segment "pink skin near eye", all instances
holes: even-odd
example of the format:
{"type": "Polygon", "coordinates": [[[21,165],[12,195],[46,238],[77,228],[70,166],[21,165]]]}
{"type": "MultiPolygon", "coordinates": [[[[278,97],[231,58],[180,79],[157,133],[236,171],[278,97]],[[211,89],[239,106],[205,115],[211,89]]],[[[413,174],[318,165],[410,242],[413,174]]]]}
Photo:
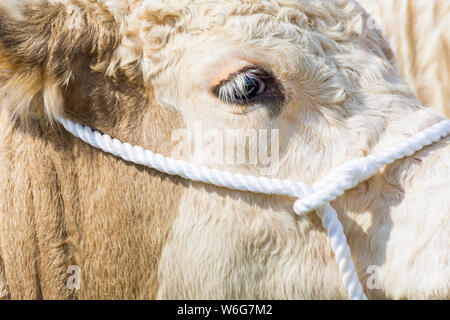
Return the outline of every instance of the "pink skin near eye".
{"type": "Polygon", "coordinates": [[[217,68],[217,71],[211,81],[211,86],[209,87],[214,87],[220,84],[223,80],[227,80],[232,74],[248,66],[253,65],[247,61],[243,60],[231,60],[226,62],[217,68]]]}

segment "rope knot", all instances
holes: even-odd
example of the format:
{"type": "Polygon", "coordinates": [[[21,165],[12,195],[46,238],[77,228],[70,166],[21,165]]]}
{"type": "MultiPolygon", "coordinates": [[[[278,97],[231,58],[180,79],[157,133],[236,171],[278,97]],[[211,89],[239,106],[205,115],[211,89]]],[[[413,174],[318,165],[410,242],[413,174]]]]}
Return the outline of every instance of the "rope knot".
{"type": "Polygon", "coordinates": [[[306,203],[310,203],[310,201],[308,201],[311,196],[315,194],[315,190],[310,186],[305,184],[299,183],[298,183],[292,188],[294,189],[294,193],[298,199],[294,204],[294,212],[298,215],[300,216],[305,215],[309,213],[315,209],[310,210],[309,206],[303,205],[306,203]]]}
{"type": "Polygon", "coordinates": [[[298,198],[294,205],[294,210],[297,215],[303,215],[312,211],[317,211],[327,232],[344,285],[351,299],[366,299],[355,268],[345,234],[336,212],[329,203],[334,200],[346,191],[355,187],[361,182],[370,178],[382,167],[410,155],[439,140],[450,135],[450,119],[438,123],[406,141],[380,154],[371,155],[366,158],[355,159],[332,171],[328,177],[311,187],[305,184],[289,180],[270,179],[265,177],[245,176],[241,174],[233,174],[229,172],[210,169],[180,160],[165,157],[142,148],[122,143],[118,140],[66,119],[60,117],[59,122],[72,134],[92,146],[122,158],[127,161],[146,166],[167,174],[176,175],[188,179],[231,189],[266,194],[288,195],[298,198]]]}
{"type": "Polygon", "coordinates": [[[343,165],[331,171],[328,177],[311,187],[303,184],[298,184],[298,188],[301,188],[301,195],[294,205],[294,211],[299,215],[304,215],[320,208],[328,204],[342,194],[347,190],[357,186],[360,182],[367,180],[375,174],[379,168],[379,163],[373,159],[365,158],[359,158],[348,161],[343,165]]]}

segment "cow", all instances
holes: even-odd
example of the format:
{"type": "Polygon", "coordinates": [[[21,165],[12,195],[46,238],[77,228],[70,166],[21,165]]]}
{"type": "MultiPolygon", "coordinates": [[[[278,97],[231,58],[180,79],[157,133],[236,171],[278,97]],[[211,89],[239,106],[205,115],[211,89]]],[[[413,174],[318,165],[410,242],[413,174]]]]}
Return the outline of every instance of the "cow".
{"type": "MultiPolygon", "coordinates": [[[[312,185],[338,166],[350,160],[385,150],[443,119],[439,114],[423,106],[395,68],[395,56],[381,30],[365,26],[370,16],[357,2],[350,0],[227,0],[221,1],[189,0],[2,0],[0,10],[0,297],[11,299],[348,299],[324,228],[315,212],[298,217],[292,209],[295,199],[228,190],[172,176],[122,160],[90,147],[64,130],[56,119],[64,117],[124,141],[164,155],[178,154],[181,159],[214,168],[299,181],[312,185]],[[218,162],[211,155],[224,150],[223,145],[204,138],[194,152],[179,153],[179,137],[194,136],[197,127],[218,133],[268,130],[276,139],[270,142],[270,163],[242,161],[218,162]]],[[[450,154],[449,137],[392,164],[331,203],[341,220],[365,294],[372,299],[445,299],[449,297],[449,273],[450,154]]],[[[251,150],[251,141],[245,145],[245,151],[251,150]]]]}

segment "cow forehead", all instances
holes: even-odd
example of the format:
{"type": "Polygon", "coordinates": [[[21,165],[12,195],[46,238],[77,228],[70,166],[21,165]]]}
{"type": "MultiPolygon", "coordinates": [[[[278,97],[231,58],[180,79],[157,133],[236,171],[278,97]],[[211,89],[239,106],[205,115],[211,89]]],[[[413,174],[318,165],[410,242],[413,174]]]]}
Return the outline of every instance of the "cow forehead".
{"type": "MultiPolygon", "coordinates": [[[[216,18],[220,19],[232,16],[244,16],[256,14],[265,14],[283,17],[290,14],[290,18],[307,17],[322,18],[323,20],[344,19],[350,14],[354,14],[354,9],[362,10],[355,0],[326,1],[312,0],[226,0],[218,1],[196,0],[98,0],[103,3],[108,9],[119,21],[130,15],[137,16],[142,18],[149,17],[155,22],[165,23],[170,22],[177,17],[184,17],[184,23],[197,22],[199,16],[205,19],[216,18]]],[[[25,1],[11,0],[3,0],[0,6],[8,8],[11,14],[21,15],[21,8],[25,5],[29,5],[46,3],[85,6],[96,5],[88,1],[78,2],[71,0],[29,0],[25,1]]]]}
{"type": "Polygon", "coordinates": [[[363,11],[357,2],[352,0],[329,1],[309,0],[226,0],[218,1],[196,0],[148,0],[140,1],[132,0],[128,1],[120,0],[105,0],[105,3],[111,10],[115,12],[128,10],[129,13],[141,20],[149,21],[155,24],[187,25],[191,24],[201,27],[202,21],[211,20],[215,23],[220,23],[232,16],[237,16],[244,17],[257,14],[263,14],[276,17],[282,20],[297,23],[304,23],[314,27],[314,20],[322,20],[324,24],[336,24],[336,21],[346,21],[356,13],[363,11]]]}
{"type": "Polygon", "coordinates": [[[200,0],[150,0],[146,1],[133,1],[126,23],[128,35],[139,36],[140,40],[152,48],[148,51],[153,54],[163,48],[176,34],[182,34],[186,38],[202,34],[210,36],[210,31],[223,29],[237,36],[242,35],[246,39],[258,38],[268,39],[273,35],[276,39],[282,34],[284,38],[289,32],[288,37],[296,37],[295,29],[308,33],[313,38],[330,38],[340,41],[352,40],[360,34],[358,28],[366,14],[356,1],[349,0],[331,1],[301,0],[255,1],[226,0],[221,2],[200,0]]]}
{"type": "MultiPolygon", "coordinates": [[[[357,17],[364,12],[356,2],[351,0],[330,1],[300,0],[256,1],[228,0],[220,1],[192,0],[150,0],[133,2],[127,22],[128,26],[127,34],[137,39],[142,45],[147,64],[153,64],[157,66],[149,66],[144,73],[148,76],[159,73],[159,67],[171,64],[178,59],[183,48],[192,47],[199,35],[201,40],[210,43],[210,48],[214,47],[213,41],[217,40],[217,45],[222,45],[225,39],[231,40],[236,39],[235,43],[246,43],[253,40],[275,44],[284,38],[286,47],[290,43],[305,44],[308,49],[314,50],[321,47],[321,41],[330,42],[323,46],[334,51],[339,51],[338,44],[347,41],[352,41],[357,38],[358,31],[352,29],[357,17]],[[328,41],[329,38],[338,41],[335,43],[328,41]],[[299,30],[304,36],[299,36],[299,30]],[[176,58],[171,59],[171,55],[176,58]]],[[[367,41],[363,39],[357,41],[367,41]]]]}

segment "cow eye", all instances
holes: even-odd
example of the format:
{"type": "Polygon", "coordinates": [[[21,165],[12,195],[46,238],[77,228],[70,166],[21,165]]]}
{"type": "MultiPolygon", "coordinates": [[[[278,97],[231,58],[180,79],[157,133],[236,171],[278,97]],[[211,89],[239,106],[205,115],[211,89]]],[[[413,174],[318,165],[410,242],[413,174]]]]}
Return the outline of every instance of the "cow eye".
{"type": "Polygon", "coordinates": [[[259,74],[258,70],[252,69],[240,71],[234,74],[230,75],[228,79],[224,80],[213,90],[216,96],[226,103],[232,104],[245,105],[253,103],[259,97],[265,93],[267,86],[264,78],[262,74],[259,74]]]}
{"type": "Polygon", "coordinates": [[[240,101],[252,99],[263,93],[265,89],[265,84],[263,80],[257,77],[247,75],[246,74],[242,80],[242,84],[236,88],[235,97],[236,101],[240,101]]]}

